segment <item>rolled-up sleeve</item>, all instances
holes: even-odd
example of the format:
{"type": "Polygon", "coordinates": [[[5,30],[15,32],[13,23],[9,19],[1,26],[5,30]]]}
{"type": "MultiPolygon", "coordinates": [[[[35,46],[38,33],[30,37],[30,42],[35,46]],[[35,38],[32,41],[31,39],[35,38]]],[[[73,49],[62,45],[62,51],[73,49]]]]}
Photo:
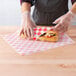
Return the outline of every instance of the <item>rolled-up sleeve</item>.
{"type": "Polygon", "coordinates": [[[35,2],[35,0],[20,0],[21,5],[23,2],[27,2],[31,4],[31,6],[33,6],[35,2]]]}
{"type": "Polygon", "coordinates": [[[76,2],[76,0],[71,0],[72,4],[75,2],[76,2]]]}

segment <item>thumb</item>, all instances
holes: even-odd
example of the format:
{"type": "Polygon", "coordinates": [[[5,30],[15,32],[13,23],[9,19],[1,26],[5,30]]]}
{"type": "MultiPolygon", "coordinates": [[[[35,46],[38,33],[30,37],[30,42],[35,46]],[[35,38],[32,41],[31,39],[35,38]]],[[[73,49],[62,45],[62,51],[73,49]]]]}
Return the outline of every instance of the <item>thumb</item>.
{"type": "Polygon", "coordinates": [[[32,26],[35,27],[36,27],[36,25],[33,21],[32,23],[32,26]]]}
{"type": "Polygon", "coordinates": [[[33,18],[31,16],[32,26],[35,27],[36,27],[36,25],[33,18]]]}

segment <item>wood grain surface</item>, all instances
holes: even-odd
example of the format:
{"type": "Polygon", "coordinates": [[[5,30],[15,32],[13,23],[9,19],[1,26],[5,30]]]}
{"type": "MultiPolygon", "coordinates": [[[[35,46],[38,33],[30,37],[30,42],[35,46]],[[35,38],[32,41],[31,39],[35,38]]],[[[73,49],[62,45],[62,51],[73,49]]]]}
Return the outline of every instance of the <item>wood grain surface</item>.
{"type": "MultiPolygon", "coordinates": [[[[16,52],[12,47],[10,47],[8,43],[6,43],[0,36],[0,76],[51,76],[49,75],[54,76],[76,76],[76,26],[70,26],[68,31],[67,33],[75,42],[74,44],[68,45],[67,45],[53,49],[47,51],[41,52],[26,56],[27,55],[23,56],[22,56],[17,53],[16,52]]],[[[19,26],[0,26],[0,34],[3,34],[1,35],[12,33],[18,30],[19,28],[19,26]]]]}

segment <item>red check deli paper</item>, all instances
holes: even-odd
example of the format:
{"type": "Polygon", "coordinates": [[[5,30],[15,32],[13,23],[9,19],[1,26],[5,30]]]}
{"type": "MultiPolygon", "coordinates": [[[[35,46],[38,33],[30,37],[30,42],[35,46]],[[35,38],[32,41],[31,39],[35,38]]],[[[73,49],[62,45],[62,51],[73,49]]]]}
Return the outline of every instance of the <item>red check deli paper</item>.
{"type": "Polygon", "coordinates": [[[48,30],[50,30],[51,29],[52,31],[52,27],[45,27],[47,26],[43,27],[39,26],[35,28],[34,29],[34,36],[33,40],[29,40],[20,38],[21,37],[17,34],[19,33],[17,32],[10,34],[4,35],[2,36],[4,40],[8,42],[10,46],[11,44],[12,48],[13,48],[17,51],[16,52],[22,55],[28,55],[34,53],[43,51],[47,51],[49,48],[51,52],[51,49],[62,46],[69,44],[71,44],[75,42],[66,34],[61,34],[61,36],[58,42],[48,42],[38,41],[36,40],[39,36],[40,35],[47,31],[48,30]]]}

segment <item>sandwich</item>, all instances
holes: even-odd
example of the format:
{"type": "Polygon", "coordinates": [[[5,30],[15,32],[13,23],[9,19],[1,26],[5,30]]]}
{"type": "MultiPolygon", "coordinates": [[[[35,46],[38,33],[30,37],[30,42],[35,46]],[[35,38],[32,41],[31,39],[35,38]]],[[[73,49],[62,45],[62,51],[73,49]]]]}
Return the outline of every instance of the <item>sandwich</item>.
{"type": "Polygon", "coordinates": [[[40,35],[37,40],[42,41],[53,42],[57,42],[59,38],[59,35],[57,31],[53,30],[50,30],[40,35]]]}

